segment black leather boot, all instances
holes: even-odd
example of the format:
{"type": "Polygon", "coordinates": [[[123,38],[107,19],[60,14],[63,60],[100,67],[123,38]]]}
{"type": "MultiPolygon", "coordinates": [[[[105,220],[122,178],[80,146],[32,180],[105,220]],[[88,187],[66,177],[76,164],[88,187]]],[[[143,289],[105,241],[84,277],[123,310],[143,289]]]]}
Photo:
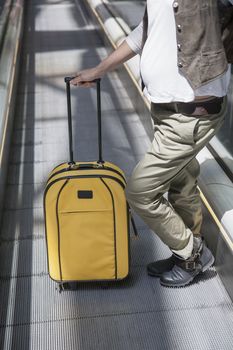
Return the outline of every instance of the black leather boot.
{"type": "Polygon", "coordinates": [[[194,248],[191,257],[185,260],[176,256],[176,260],[175,264],[171,270],[163,273],[160,279],[160,283],[164,286],[171,287],[180,287],[185,286],[191,283],[196,276],[200,273],[206,271],[214,262],[214,257],[211,252],[207,247],[204,242],[203,242],[198,238],[194,238],[194,248]]]}
{"type": "Polygon", "coordinates": [[[163,273],[164,273],[171,270],[174,266],[175,265],[176,257],[173,255],[169,257],[169,258],[161,260],[156,261],[151,263],[147,265],[147,272],[149,276],[156,277],[161,277],[163,273]]]}

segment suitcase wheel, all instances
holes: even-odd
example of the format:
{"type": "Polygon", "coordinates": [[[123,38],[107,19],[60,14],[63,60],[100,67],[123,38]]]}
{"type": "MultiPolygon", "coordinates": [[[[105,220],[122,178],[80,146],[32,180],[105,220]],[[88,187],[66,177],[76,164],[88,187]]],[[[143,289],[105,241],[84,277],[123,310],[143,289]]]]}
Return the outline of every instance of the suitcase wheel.
{"type": "Polygon", "coordinates": [[[59,292],[60,293],[66,290],[70,290],[70,286],[69,283],[65,282],[67,283],[63,282],[65,283],[60,283],[58,284],[58,288],[57,288],[59,292]]]}
{"type": "Polygon", "coordinates": [[[102,282],[101,284],[101,288],[104,289],[109,289],[110,285],[110,283],[108,282],[102,282]]]}

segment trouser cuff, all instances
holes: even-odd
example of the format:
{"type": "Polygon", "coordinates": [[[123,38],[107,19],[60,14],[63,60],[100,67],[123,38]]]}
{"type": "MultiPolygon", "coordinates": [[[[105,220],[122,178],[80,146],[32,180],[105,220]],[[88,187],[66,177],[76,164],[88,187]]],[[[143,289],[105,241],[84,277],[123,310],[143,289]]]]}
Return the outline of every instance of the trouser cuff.
{"type": "Polygon", "coordinates": [[[185,260],[191,257],[193,249],[193,234],[191,233],[188,243],[185,247],[186,248],[180,249],[182,250],[177,250],[171,249],[173,253],[182,259],[186,259],[185,260]]]}

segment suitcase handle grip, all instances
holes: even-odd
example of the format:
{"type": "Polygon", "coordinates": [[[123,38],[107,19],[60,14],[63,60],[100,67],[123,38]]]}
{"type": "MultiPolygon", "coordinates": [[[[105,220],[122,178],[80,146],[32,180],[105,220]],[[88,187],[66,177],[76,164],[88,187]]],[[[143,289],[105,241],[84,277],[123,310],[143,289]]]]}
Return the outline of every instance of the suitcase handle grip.
{"type": "MultiPolygon", "coordinates": [[[[71,104],[70,83],[70,81],[75,78],[73,77],[65,77],[64,80],[66,84],[67,100],[68,123],[69,139],[69,145],[70,159],[69,164],[75,164],[73,156],[73,147],[72,126],[72,121],[71,104]]],[[[99,78],[89,82],[93,82],[97,83],[97,109],[98,129],[98,144],[99,158],[97,162],[98,163],[103,164],[104,162],[102,155],[102,134],[101,113],[101,100],[100,87],[100,83],[101,79],[99,78]]]]}
{"type": "MultiPolygon", "coordinates": [[[[75,76],[74,76],[72,77],[65,77],[64,79],[65,83],[71,83],[69,82],[75,78],[75,76]]],[[[95,79],[91,81],[88,82],[92,83],[96,83],[102,79],[100,78],[96,78],[98,79],[95,79]]]]}
{"type": "Polygon", "coordinates": [[[66,170],[72,170],[70,169],[74,170],[83,169],[89,170],[87,169],[95,169],[102,168],[103,166],[103,164],[97,163],[99,164],[89,163],[81,164],[80,162],[79,164],[73,163],[75,164],[70,164],[69,168],[66,170]]]}

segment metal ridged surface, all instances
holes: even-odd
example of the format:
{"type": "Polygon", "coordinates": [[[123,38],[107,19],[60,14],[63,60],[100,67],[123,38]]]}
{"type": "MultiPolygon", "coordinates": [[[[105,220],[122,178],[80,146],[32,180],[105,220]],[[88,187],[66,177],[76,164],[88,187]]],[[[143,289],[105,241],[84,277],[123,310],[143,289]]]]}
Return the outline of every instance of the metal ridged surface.
{"type": "Polygon", "coordinates": [[[35,274],[47,273],[46,246],[44,235],[42,236],[35,236],[33,240],[32,237],[21,239],[11,242],[5,242],[0,245],[0,264],[1,268],[0,275],[0,280],[18,277],[34,275],[35,274]]]}
{"type": "Polygon", "coordinates": [[[19,239],[32,238],[39,236],[44,236],[44,221],[43,208],[42,207],[38,208],[30,208],[14,210],[4,210],[3,215],[3,220],[1,230],[1,239],[3,242],[7,241],[11,241],[15,239],[19,239]]]}
{"type": "MultiPolygon", "coordinates": [[[[156,312],[166,310],[196,309],[216,307],[220,308],[232,304],[215,272],[211,270],[206,273],[203,277],[198,279],[196,283],[186,288],[177,289],[163,288],[159,285],[159,280],[155,278],[149,278],[145,273],[145,268],[132,268],[130,280],[110,286],[109,290],[103,289],[99,284],[78,284],[76,292],[72,291],[67,291],[60,295],[55,288],[55,283],[50,280],[43,269],[38,271],[38,276],[15,278],[11,280],[3,280],[0,295],[3,305],[7,305],[7,301],[14,305],[14,300],[18,300],[15,306],[16,312],[13,319],[8,319],[8,324],[17,323],[26,323],[28,318],[27,310],[31,312],[30,319],[31,322],[39,322],[80,317],[100,317],[103,315],[112,315],[152,311],[156,312]],[[8,292],[13,286],[17,286],[16,291],[9,296],[8,292]],[[30,302],[28,305],[28,297],[30,294],[30,302]]],[[[5,321],[1,318],[1,326],[5,321]]]]}
{"type": "Polygon", "coordinates": [[[15,348],[20,349],[37,350],[41,349],[45,350],[56,349],[82,350],[99,349],[106,350],[111,349],[116,350],[120,349],[153,350],[168,350],[172,349],[183,350],[191,349],[196,350],[232,350],[232,330],[233,324],[230,315],[233,309],[227,307],[221,310],[217,308],[197,310],[180,310],[175,312],[171,311],[155,313],[154,312],[118,315],[119,316],[74,319],[32,324],[18,325],[14,327],[8,327],[5,331],[1,330],[0,331],[2,345],[4,343],[4,349],[11,349],[15,348]]]}
{"type": "MultiPolygon", "coordinates": [[[[67,128],[65,89],[62,77],[84,66],[93,65],[107,54],[98,34],[90,23],[82,4],[78,2],[78,12],[73,1],[28,1],[27,7],[21,76],[18,92],[7,189],[1,230],[0,253],[0,298],[1,302],[0,325],[0,350],[49,350],[53,349],[86,350],[118,350],[122,349],[145,350],[168,350],[173,349],[188,350],[229,350],[233,348],[233,305],[213,267],[187,288],[173,289],[161,287],[157,278],[149,278],[146,273],[146,263],[169,256],[169,251],[154,234],[147,229],[140,219],[136,218],[140,238],[131,238],[132,271],[129,279],[104,289],[100,284],[78,284],[76,289],[59,294],[53,281],[48,277],[43,215],[43,193],[47,175],[55,165],[67,160],[67,128]]],[[[102,81],[103,100],[104,154],[109,161],[116,162],[128,175],[149,144],[149,140],[128,96],[116,74],[112,73],[102,81]]],[[[96,159],[96,89],[72,89],[74,120],[75,153],[79,160],[96,159]]]]}
{"type": "Polygon", "coordinates": [[[8,185],[6,191],[7,189],[7,195],[5,198],[5,209],[8,210],[19,210],[26,209],[41,208],[43,204],[43,194],[44,186],[41,184],[25,184],[23,185],[8,185]]]}

